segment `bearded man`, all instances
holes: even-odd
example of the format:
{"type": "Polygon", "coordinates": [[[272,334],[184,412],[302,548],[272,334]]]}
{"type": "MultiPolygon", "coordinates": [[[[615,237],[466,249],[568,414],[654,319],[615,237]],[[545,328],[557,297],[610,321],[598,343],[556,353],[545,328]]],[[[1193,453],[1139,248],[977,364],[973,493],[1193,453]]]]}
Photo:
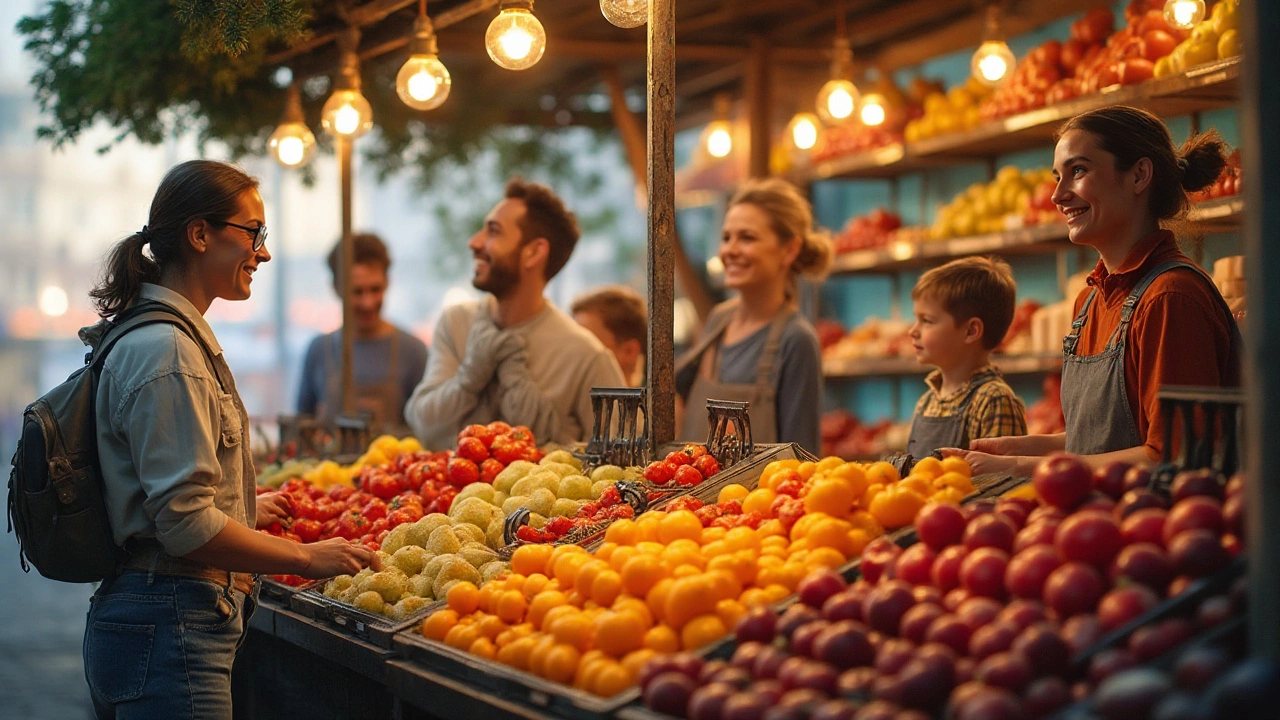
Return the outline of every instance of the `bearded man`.
{"type": "Polygon", "coordinates": [[[507,183],[504,199],[487,215],[483,227],[468,242],[474,261],[473,286],[489,294],[480,300],[445,308],[433,334],[432,349],[424,377],[404,407],[405,418],[425,447],[441,449],[455,446],[457,433],[468,424],[484,424],[498,420],[530,428],[539,443],[553,442],[565,445],[583,440],[590,432],[593,416],[589,393],[592,387],[620,387],[626,384],[615,358],[590,331],[583,328],[544,298],[545,287],[567,262],[580,235],[576,219],[548,187],[516,178],[507,183]]]}

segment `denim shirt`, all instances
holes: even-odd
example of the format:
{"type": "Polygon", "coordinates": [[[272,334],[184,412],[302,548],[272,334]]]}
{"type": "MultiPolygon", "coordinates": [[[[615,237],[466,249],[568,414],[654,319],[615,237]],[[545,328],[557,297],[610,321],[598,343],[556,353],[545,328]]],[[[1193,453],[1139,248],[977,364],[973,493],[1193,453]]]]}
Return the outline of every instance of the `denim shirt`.
{"type": "MultiPolygon", "coordinates": [[[[163,287],[144,283],[139,298],[167,303],[185,317],[211,351],[211,359],[184,330],[170,323],[156,323],[130,331],[117,342],[103,365],[96,397],[98,451],[106,490],[106,506],[116,542],[122,545],[130,538],[156,538],[170,555],[183,556],[201,547],[221,531],[230,519],[252,528],[256,519],[255,474],[249,447],[248,420],[220,346],[204,318],[184,296],[163,287]]],[[[105,322],[80,330],[85,345],[96,346],[106,329],[105,322]]]]}

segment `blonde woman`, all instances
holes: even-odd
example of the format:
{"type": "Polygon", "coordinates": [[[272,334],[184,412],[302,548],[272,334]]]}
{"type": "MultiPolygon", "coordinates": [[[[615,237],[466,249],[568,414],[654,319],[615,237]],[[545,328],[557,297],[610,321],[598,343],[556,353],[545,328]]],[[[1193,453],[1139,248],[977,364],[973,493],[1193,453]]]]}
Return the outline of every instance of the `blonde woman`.
{"type": "Polygon", "coordinates": [[[737,292],[737,297],[716,307],[708,318],[701,336],[690,351],[676,363],[676,390],[684,401],[682,438],[703,440],[707,433],[706,399],[749,401],[753,439],[762,442],[795,442],[813,453],[820,450],[820,416],[822,404],[821,348],[814,328],[796,306],[797,277],[801,275],[821,280],[830,266],[832,251],[828,236],[814,229],[811,205],[792,184],[776,178],[748,182],[732,199],[724,221],[719,257],[724,266],[725,286],[737,292]]]}

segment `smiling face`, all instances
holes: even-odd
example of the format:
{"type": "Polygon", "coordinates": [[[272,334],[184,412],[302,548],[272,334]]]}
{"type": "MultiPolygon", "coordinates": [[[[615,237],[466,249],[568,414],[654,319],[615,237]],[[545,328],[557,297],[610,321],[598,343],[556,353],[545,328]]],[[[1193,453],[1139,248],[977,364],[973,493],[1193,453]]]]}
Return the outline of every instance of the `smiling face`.
{"type": "Polygon", "coordinates": [[[799,238],[782,239],[774,230],[768,214],[757,206],[749,203],[739,203],[729,208],[724,221],[719,257],[723,264],[726,287],[742,292],[757,289],[769,289],[786,282],[800,249],[801,242],[799,238]]]}
{"type": "Polygon", "coordinates": [[[939,301],[926,297],[920,297],[913,300],[913,309],[915,320],[909,331],[917,361],[921,364],[943,367],[950,367],[963,357],[967,346],[976,342],[980,344],[982,336],[981,321],[976,317],[959,324],[952,314],[947,311],[939,301]]]}
{"type": "Polygon", "coordinates": [[[388,283],[386,270],[380,264],[368,263],[357,263],[352,266],[351,276],[353,295],[353,303],[358,331],[362,333],[372,333],[381,328],[381,310],[388,283]]]}
{"type": "MultiPolygon", "coordinates": [[[[210,284],[210,296],[230,300],[244,300],[250,297],[253,277],[259,266],[272,258],[266,244],[257,252],[253,252],[253,235],[242,229],[218,223],[205,223],[206,243],[202,261],[203,270],[210,284]]],[[[257,227],[265,224],[265,212],[262,197],[256,188],[251,188],[240,195],[238,211],[224,221],[247,227],[257,227]]]]}
{"type": "Polygon", "coordinates": [[[1150,181],[1150,161],[1143,159],[1126,171],[1117,170],[1114,155],[1102,149],[1092,133],[1077,129],[1066,132],[1056,144],[1053,174],[1057,183],[1052,200],[1066,219],[1071,242],[1101,249],[1127,239],[1145,211],[1146,199],[1144,192],[1150,181]]]}
{"type": "Polygon", "coordinates": [[[508,198],[499,203],[488,215],[481,230],[470,239],[468,245],[473,254],[474,264],[473,285],[478,289],[489,292],[500,300],[520,284],[522,277],[521,267],[525,248],[520,222],[526,213],[523,200],[508,198]]]}

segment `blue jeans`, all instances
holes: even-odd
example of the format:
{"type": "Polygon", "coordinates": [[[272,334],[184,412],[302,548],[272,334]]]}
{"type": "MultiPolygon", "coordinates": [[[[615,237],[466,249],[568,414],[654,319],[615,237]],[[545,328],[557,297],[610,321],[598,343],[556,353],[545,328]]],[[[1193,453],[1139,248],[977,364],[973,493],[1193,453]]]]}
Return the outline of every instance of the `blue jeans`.
{"type": "Polygon", "coordinates": [[[242,592],[201,579],[128,571],[107,580],[91,599],[83,648],[85,672],[96,714],[100,720],[207,718],[232,718],[231,673],[235,655],[257,602],[242,592]]]}

